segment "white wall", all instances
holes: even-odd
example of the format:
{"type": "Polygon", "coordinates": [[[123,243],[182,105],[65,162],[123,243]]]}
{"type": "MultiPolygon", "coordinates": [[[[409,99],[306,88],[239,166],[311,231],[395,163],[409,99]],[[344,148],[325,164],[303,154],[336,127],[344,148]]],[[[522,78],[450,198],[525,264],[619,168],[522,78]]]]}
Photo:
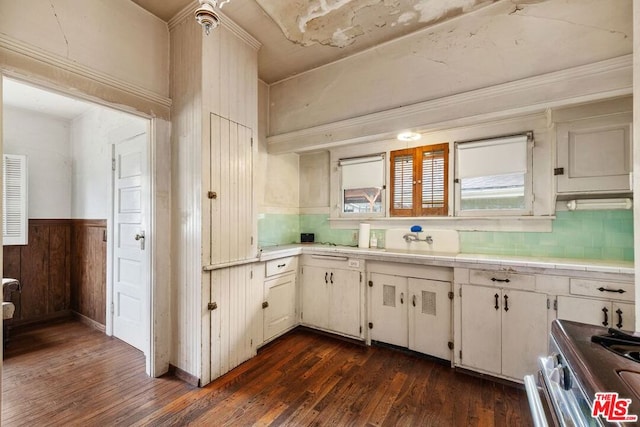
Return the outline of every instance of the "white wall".
{"type": "Polygon", "coordinates": [[[133,121],[145,120],[131,115],[100,107],[95,107],[73,120],[71,124],[71,155],[73,162],[71,185],[71,218],[80,219],[107,219],[109,214],[109,187],[111,183],[111,145],[112,141],[110,136],[120,128],[127,126],[133,121]]]}
{"type": "MultiPolygon", "coordinates": [[[[452,20],[331,64],[275,84],[270,87],[270,135],[276,135],[434,99],[621,56],[632,52],[631,0],[549,0],[543,2],[519,5],[517,12],[513,3],[508,1],[499,2],[461,18],[452,20]]],[[[491,105],[486,105],[487,113],[492,111],[491,105]]]]}
{"type": "Polygon", "coordinates": [[[9,38],[31,45],[57,56],[164,96],[168,96],[169,90],[168,72],[169,66],[169,52],[168,29],[166,23],[138,6],[130,0],[67,0],[33,1],[0,0],[0,18],[1,38],[9,38]]]}
{"type": "Polygon", "coordinates": [[[29,203],[28,210],[29,218],[40,219],[50,219],[69,218],[71,213],[71,175],[72,167],[70,143],[70,125],[69,121],[25,110],[5,106],[3,112],[4,132],[4,153],[9,154],[25,154],[28,158],[28,197],[29,203]]]}

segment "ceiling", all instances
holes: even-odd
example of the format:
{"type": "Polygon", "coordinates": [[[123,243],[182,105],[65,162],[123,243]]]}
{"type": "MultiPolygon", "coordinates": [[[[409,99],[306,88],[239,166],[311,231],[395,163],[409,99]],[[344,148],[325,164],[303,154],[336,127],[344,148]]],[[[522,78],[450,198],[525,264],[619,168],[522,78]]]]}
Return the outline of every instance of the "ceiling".
{"type": "Polygon", "coordinates": [[[35,112],[64,120],[71,120],[83,114],[94,106],[92,104],[31,86],[5,77],[2,80],[2,98],[3,106],[12,107],[35,112]]]}
{"type": "MultiPolygon", "coordinates": [[[[446,20],[478,9],[493,3],[498,0],[287,0],[233,0],[222,8],[222,13],[246,30],[262,43],[258,58],[259,77],[269,84],[337,60],[446,20]]],[[[195,10],[197,2],[191,0],[131,0],[166,22],[190,4],[195,10]]]]}

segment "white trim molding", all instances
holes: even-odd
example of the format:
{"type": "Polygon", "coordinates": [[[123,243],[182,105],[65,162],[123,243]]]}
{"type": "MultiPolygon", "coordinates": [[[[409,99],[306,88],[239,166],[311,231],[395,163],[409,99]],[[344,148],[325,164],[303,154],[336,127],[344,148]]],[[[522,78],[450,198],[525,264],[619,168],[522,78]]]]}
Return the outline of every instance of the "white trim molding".
{"type": "Polygon", "coordinates": [[[632,94],[632,54],[620,57],[480,89],[357,117],[268,137],[268,153],[275,154],[294,152],[299,153],[357,143],[371,142],[395,137],[398,130],[410,128],[423,133],[454,127],[469,125],[543,111],[547,109],[632,94]]]}
{"type": "Polygon", "coordinates": [[[165,107],[170,108],[172,103],[171,99],[144,88],[114,77],[63,57],[53,54],[42,49],[15,39],[0,32],[0,48],[9,51],[25,56],[29,58],[83,77],[116,89],[125,91],[135,96],[160,105],[165,107]]]}

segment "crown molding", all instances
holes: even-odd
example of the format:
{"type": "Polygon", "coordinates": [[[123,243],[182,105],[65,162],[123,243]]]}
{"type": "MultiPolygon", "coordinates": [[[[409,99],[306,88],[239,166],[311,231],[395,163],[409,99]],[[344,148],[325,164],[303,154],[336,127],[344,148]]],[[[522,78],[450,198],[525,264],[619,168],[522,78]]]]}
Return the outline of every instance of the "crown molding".
{"type": "Polygon", "coordinates": [[[631,54],[620,57],[480,89],[357,117],[267,137],[268,153],[302,152],[356,143],[371,142],[394,136],[399,130],[410,128],[424,132],[455,126],[468,125],[542,111],[550,108],[632,94],[632,82],[633,60],[631,54]]]}
{"type": "Polygon", "coordinates": [[[4,49],[44,63],[49,65],[100,83],[131,94],[164,107],[170,108],[172,103],[171,99],[144,88],[114,77],[81,64],[67,58],[56,55],[34,46],[15,39],[4,34],[0,33],[0,49],[4,49]]]}
{"type": "MultiPolygon", "coordinates": [[[[248,44],[255,50],[259,50],[262,44],[246,31],[232,20],[219,9],[215,12],[220,16],[220,25],[234,34],[248,44]]],[[[169,31],[186,19],[193,19],[195,25],[194,11],[198,7],[199,3],[197,0],[192,2],[180,11],[168,21],[168,25],[169,31]]]]}

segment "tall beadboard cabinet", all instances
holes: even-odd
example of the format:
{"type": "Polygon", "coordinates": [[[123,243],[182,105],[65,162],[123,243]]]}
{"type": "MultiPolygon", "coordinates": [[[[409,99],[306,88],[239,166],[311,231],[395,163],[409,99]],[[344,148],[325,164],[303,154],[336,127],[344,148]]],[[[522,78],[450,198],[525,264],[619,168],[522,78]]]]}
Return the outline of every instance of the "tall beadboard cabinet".
{"type": "Polygon", "coordinates": [[[172,345],[171,364],[198,379],[204,385],[255,355],[257,345],[261,344],[262,292],[261,275],[253,272],[253,263],[257,258],[257,219],[253,180],[254,161],[257,155],[257,91],[258,87],[257,54],[260,44],[247,33],[224,16],[220,26],[207,36],[193,18],[193,10],[187,9],[169,22],[171,47],[172,147],[172,210],[173,214],[172,247],[172,345]]]}

